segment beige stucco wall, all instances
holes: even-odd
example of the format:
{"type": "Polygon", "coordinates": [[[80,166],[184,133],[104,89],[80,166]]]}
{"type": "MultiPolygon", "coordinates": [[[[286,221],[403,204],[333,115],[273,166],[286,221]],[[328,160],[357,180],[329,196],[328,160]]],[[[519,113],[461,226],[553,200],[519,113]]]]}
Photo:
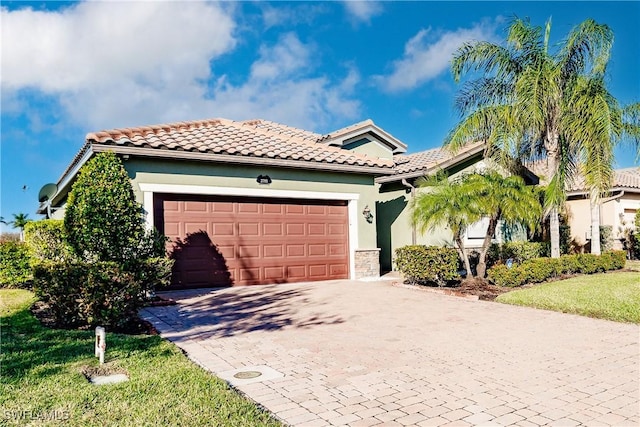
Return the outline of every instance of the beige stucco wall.
{"type": "Polygon", "coordinates": [[[569,220],[569,224],[571,228],[571,237],[577,246],[583,246],[588,242],[586,237],[590,237],[591,233],[590,204],[588,199],[580,198],[582,199],[574,199],[566,201],[566,205],[569,220]]]}
{"type": "MultiPolygon", "coordinates": [[[[613,245],[614,249],[621,249],[621,244],[619,240],[622,229],[626,227],[633,227],[633,216],[632,212],[640,210],[640,193],[625,192],[622,196],[605,202],[601,205],[600,212],[600,223],[604,226],[612,226],[613,245]],[[622,224],[620,214],[623,214],[626,224],[622,224]]],[[[578,245],[585,245],[587,242],[586,237],[591,236],[590,202],[588,198],[572,198],[565,203],[568,208],[572,239],[574,239],[578,245]]]]}
{"type": "Polygon", "coordinates": [[[277,190],[328,193],[358,193],[357,212],[358,247],[350,249],[376,249],[376,227],[375,204],[377,192],[373,176],[357,174],[315,171],[292,169],[215,164],[204,162],[170,161],[136,159],[130,159],[124,163],[131,178],[137,199],[143,204],[144,197],[139,184],[155,184],[253,189],[259,192],[265,190],[277,190]],[[268,175],[273,180],[270,185],[261,185],[256,182],[257,175],[268,175]],[[374,215],[373,223],[367,222],[361,212],[368,205],[374,215]]]}

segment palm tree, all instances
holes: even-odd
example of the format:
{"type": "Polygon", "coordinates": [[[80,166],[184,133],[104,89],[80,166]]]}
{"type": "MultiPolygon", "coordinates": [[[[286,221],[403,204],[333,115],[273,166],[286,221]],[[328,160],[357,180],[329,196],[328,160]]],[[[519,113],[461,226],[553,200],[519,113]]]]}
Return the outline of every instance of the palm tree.
{"type": "Polygon", "coordinates": [[[16,214],[13,214],[13,221],[10,222],[13,227],[21,229],[20,230],[20,241],[24,240],[24,228],[27,223],[31,221],[32,220],[28,219],[28,214],[20,213],[16,214]]]}
{"type": "MultiPolygon", "coordinates": [[[[520,19],[514,19],[509,27],[505,46],[482,41],[465,44],[456,53],[452,61],[452,70],[455,81],[459,82],[464,73],[484,71],[483,77],[465,82],[456,100],[456,106],[461,114],[461,121],[446,138],[445,145],[456,151],[471,140],[485,140],[487,144],[487,155],[495,157],[506,165],[526,160],[546,159],[551,180],[546,190],[547,210],[550,217],[551,255],[556,258],[560,256],[558,211],[566,199],[565,184],[577,173],[579,161],[584,165],[585,181],[592,195],[600,195],[609,188],[612,174],[612,144],[619,134],[599,122],[607,113],[619,110],[614,98],[607,92],[603,82],[614,35],[609,27],[588,19],[572,29],[560,48],[555,52],[549,51],[550,21],[542,28],[520,19]]],[[[619,125],[616,118],[610,124],[619,125]]],[[[591,242],[598,240],[594,235],[591,242]]]]}
{"type": "Polygon", "coordinates": [[[426,191],[418,193],[411,201],[410,205],[412,222],[423,233],[441,226],[446,226],[450,229],[461,260],[463,261],[466,271],[471,274],[470,263],[465,251],[464,234],[468,226],[481,219],[482,214],[476,205],[469,203],[468,196],[460,181],[450,181],[444,174],[431,177],[423,177],[418,182],[419,187],[427,187],[426,191]]]}
{"type": "Polygon", "coordinates": [[[532,234],[538,228],[542,215],[542,208],[539,195],[534,186],[527,186],[523,179],[516,175],[504,177],[495,171],[482,174],[474,174],[467,177],[463,180],[463,188],[469,202],[477,205],[484,217],[488,219],[488,225],[480,252],[476,276],[484,278],[486,271],[486,256],[498,225],[501,221],[504,226],[511,227],[525,225],[532,234]]]}
{"type": "Polygon", "coordinates": [[[488,218],[488,223],[479,257],[476,276],[484,278],[486,271],[486,256],[499,223],[502,222],[505,226],[524,225],[533,231],[539,226],[542,210],[539,196],[534,187],[528,187],[520,176],[504,177],[495,171],[481,174],[477,173],[463,176],[451,181],[444,177],[422,179],[419,185],[427,188],[426,192],[420,193],[412,200],[411,210],[413,223],[417,225],[422,233],[428,230],[444,225],[448,226],[452,232],[454,241],[468,273],[472,272],[468,257],[465,252],[464,235],[468,227],[484,218],[488,218]]]}

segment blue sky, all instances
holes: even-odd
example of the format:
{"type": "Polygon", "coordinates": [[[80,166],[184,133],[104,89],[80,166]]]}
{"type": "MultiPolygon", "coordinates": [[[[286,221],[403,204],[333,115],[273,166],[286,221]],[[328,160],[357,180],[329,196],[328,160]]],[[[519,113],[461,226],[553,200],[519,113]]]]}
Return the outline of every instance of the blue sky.
{"type": "MultiPolygon", "coordinates": [[[[86,133],[106,129],[218,117],[233,119],[263,118],[323,133],[369,118],[408,145],[410,153],[439,146],[458,118],[452,107],[457,88],[450,76],[447,63],[456,47],[466,40],[503,40],[505,26],[513,16],[526,17],[539,26],[552,17],[552,39],[557,42],[577,24],[590,17],[613,28],[616,37],[609,68],[609,88],[623,105],[640,100],[640,2],[509,2],[457,1],[389,2],[71,2],[2,2],[1,18],[2,31],[1,94],[1,214],[5,220],[22,211],[36,220],[37,194],[43,184],[55,182],[83,144],[86,133]]],[[[635,166],[634,151],[629,147],[617,149],[616,167],[635,166]]]]}

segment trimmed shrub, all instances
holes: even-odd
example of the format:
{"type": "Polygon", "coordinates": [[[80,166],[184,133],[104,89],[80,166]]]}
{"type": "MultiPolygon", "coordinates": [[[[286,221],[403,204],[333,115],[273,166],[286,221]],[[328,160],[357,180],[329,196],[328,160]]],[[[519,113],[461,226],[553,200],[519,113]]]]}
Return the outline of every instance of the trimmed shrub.
{"type": "Polygon", "coordinates": [[[8,288],[17,287],[28,287],[32,278],[31,263],[28,248],[23,242],[10,241],[0,242],[0,287],[8,288]]]}
{"type": "Polygon", "coordinates": [[[577,273],[581,272],[581,266],[580,261],[577,255],[566,255],[559,258],[552,260],[556,265],[556,275],[568,275],[577,273]]]}
{"type": "Polygon", "coordinates": [[[80,257],[86,260],[125,262],[136,257],[145,232],[141,208],[136,201],[128,175],[119,158],[112,151],[98,154],[82,167],[69,195],[65,213],[64,224],[69,243],[80,257]]]}
{"type": "Polygon", "coordinates": [[[545,281],[550,278],[555,276],[557,267],[555,260],[550,258],[536,258],[527,260],[517,267],[522,273],[525,283],[540,283],[545,281]]]}
{"type": "Polygon", "coordinates": [[[580,273],[591,274],[604,271],[602,264],[598,255],[587,253],[583,254],[578,254],[577,256],[580,267],[580,273]]]}
{"type": "Polygon", "coordinates": [[[396,249],[395,253],[396,257],[395,261],[397,269],[412,283],[427,282],[432,282],[436,283],[440,286],[444,286],[447,281],[455,279],[458,275],[458,262],[459,258],[456,250],[452,248],[420,245],[409,245],[396,249]]]}
{"type": "Polygon", "coordinates": [[[117,262],[83,262],[79,261],[63,262],[39,262],[34,267],[34,280],[33,287],[36,294],[42,301],[48,303],[56,325],[63,327],[98,326],[107,326],[115,328],[121,328],[137,315],[137,310],[142,307],[145,297],[145,292],[153,289],[157,285],[167,285],[171,274],[172,261],[166,258],[151,258],[139,263],[136,269],[126,270],[117,262]]]}
{"type": "Polygon", "coordinates": [[[627,253],[623,250],[616,250],[614,251],[608,251],[603,253],[601,257],[603,260],[607,260],[607,265],[604,266],[606,271],[622,269],[626,266],[626,257],[627,253]]]}
{"type": "Polygon", "coordinates": [[[517,263],[521,263],[527,260],[535,258],[544,257],[546,254],[547,244],[543,242],[529,242],[523,241],[519,242],[508,242],[501,244],[491,244],[487,257],[489,266],[500,262],[504,263],[510,258],[517,263]]]}
{"type": "Polygon", "coordinates": [[[26,224],[24,230],[25,240],[30,254],[34,260],[41,261],[59,261],[70,260],[73,256],[73,250],[66,240],[66,236],[64,228],[64,224],[62,220],[46,219],[38,221],[32,221],[26,224]]]}
{"type": "Polygon", "coordinates": [[[506,287],[514,287],[523,285],[525,283],[526,279],[524,272],[522,269],[515,265],[510,268],[503,264],[498,264],[488,270],[487,278],[497,286],[506,287]]]}
{"type": "Polygon", "coordinates": [[[134,318],[143,301],[143,291],[141,283],[133,272],[124,271],[116,262],[95,262],[91,263],[81,262],[41,262],[34,267],[34,290],[37,296],[49,305],[56,324],[63,327],[94,326],[100,325],[118,328],[124,326],[130,319],[134,318]]]}
{"type": "Polygon", "coordinates": [[[82,167],[69,195],[63,225],[55,221],[42,221],[30,229],[30,239],[32,250],[39,261],[34,270],[34,287],[38,296],[48,304],[58,325],[68,327],[104,325],[119,328],[135,318],[147,291],[168,284],[173,261],[166,258],[166,238],[156,231],[150,232],[146,230],[141,208],[135,200],[130,180],[121,162],[114,153],[99,153],[82,167]]]}

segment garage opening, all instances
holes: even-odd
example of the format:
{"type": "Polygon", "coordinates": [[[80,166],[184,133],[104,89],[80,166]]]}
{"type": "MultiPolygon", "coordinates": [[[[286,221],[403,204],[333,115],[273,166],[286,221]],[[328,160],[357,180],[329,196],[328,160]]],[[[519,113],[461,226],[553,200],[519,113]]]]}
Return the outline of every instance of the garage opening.
{"type": "Polygon", "coordinates": [[[172,287],[177,288],[220,286],[234,286],[342,279],[349,278],[348,210],[346,201],[276,199],[218,196],[205,196],[170,194],[154,194],[154,225],[171,239],[166,248],[176,260],[172,276],[172,287]]]}

